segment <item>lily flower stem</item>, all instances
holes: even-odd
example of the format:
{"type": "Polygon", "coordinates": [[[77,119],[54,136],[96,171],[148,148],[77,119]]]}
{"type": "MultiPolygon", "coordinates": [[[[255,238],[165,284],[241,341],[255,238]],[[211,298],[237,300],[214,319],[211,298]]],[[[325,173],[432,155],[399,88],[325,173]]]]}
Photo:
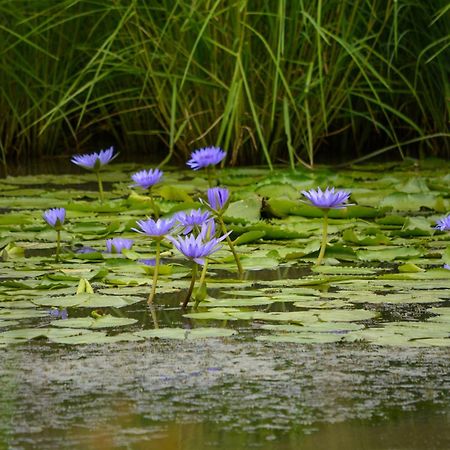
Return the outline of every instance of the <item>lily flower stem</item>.
{"type": "Polygon", "coordinates": [[[100,171],[97,170],[96,173],[97,180],[98,184],[99,193],[99,197],[101,204],[104,200],[104,194],[102,181],[100,175],[100,171]]]}
{"type": "Polygon", "coordinates": [[[56,259],[55,257],[56,262],[59,262],[60,260],[60,254],[61,236],[61,232],[60,230],[56,230],[57,234],[57,238],[56,255],[56,259]]]}
{"type": "Polygon", "coordinates": [[[194,265],[192,269],[192,277],[190,285],[185,299],[182,305],[182,307],[184,310],[187,306],[191,297],[194,287],[196,279],[197,272],[198,266],[199,265],[195,264],[194,265]]]}
{"type": "Polygon", "coordinates": [[[159,209],[158,209],[154,200],[153,194],[151,188],[149,192],[151,207],[153,211],[155,219],[156,221],[159,217],[159,209]]]}
{"type": "MultiPolygon", "coordinates": [[[[205,284],[205,280],[207,271],[208,264],[208,260],[206,259],[202,270],[199,282],[199,289],[201,290],[204,284],[205,284]]],[[[199,303],[200,303],[200,300],[196,299],[194,307],[195,309],[197,308],[199,303]]]]}
{"type": "Polygon", "coordinates": [[[160,239],[156,240],[156,250],[155,263],[153,275],[152,286],[147,302],[150,306],[151,305],[155,296],[159,269],[160,259],[160,239]]]}
{"type": "Polygon", "coordinates": [[[208,180],[208,183],[210,188],[214,187],[214,182],[213,171],[211,166],[207,166],[206,168],[208,180]]]}
{"type": "Polygon", "coordinates": [[[328,235],[328,210],[324,210],[323,225],[323,229],[321,245],[319,255],[316,264],[317,266],[321,264],[323,260],[325,253],[327,243],[328,235]]]}
{"type": "MultiPolygon", "coordinates": [[[[241,280],[243,277],[243,270],[241,262],[239,256],[236,251],[235,247],[229,236],[227,234],[226,240],[234,257],[237,266],[239,277],[241,280]]],[[[228,232],[224,222],[222,216],[219,215],[218,218],[222,231],[225,235],[228,232]]]]}
{"type": "Polygon", "coordinates": [[[149,307],[151,316],[153,323],[154,329],[159,329],[159,326],[156,312],[155,308],[153,304],[150,304],[149,307]]]}

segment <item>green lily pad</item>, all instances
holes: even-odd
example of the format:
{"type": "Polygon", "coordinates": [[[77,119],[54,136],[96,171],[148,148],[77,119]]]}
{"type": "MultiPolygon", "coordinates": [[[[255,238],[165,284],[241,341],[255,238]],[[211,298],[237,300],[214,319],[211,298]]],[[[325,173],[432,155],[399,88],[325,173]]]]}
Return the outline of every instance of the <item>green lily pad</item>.
{"type": "Polygon", "coordinates": [[[202,303],[202,306],[209,307],[229,307],[227,306],[236,307],[248,307],[262,305],[267,305],[272,303],[276,301],[268,297],[254,297],[248,298],[234,298],[226,299],[222,298],[218,299],[214,299],[210,298],[202,303]]]}
{"type": "Polygon", "coordinates": [[[314,333],[287,333],[289,334],[271,335],[257,336],[255,339],[259,341],[270,342],[295,343],[300,344],[322,344],[340,342],[344,338],[341,336],[336,334],[314,333]]]}
{"type": "Polygon", "coordinates": [[[426,340],[429,345],[448,345],[447,341],[450,341],[450,332],[447,324],[443,323],[423,322],[396,322],[394,323],[388,323],[383,326],[374,328],[369,328],[359,331],[351,332],[345,336],[344,340],[352,341],[363,340],[377,345],[394,346],[422,346],[427,345],[426,340]],[[435,343],[432,339],[436,339],[435,343]]]}
{"type": "Polygon", "coordinates": [[[0,320],[0,328],[4,328],[5,327],[17,325],[19,323],[18,321],[10,320],[0,320]]]}
{"type": "Polygon", "coordinates": [[[33,309],[14,309],[0,308],[0,320],[16,320],[21,319],[36,318],[48,316],[48,313],[45,311],[33,309]]]}
{"type": "Polygon", "coordinates": [[[352,322],[313,322],[302,325],[289,325],[267,324],[261,325],[261,329],[274,331],[279,332],[284,332],[301,333],[305,332],[312,333],[310,332],[331,333],[340,333],[344,332],[360,330],[365,328],[365,326],[361,324],[356,324],[352,322]]]}
{"type": "Polygon", "coordinates": [[[380,203],[380,207],[390,207],[398,211],[418,211],[422,207],[442,211],[443,206],[442,201],[438,196],[433,193],[416,193],[418,194],[395,192],[383,198],[380,203]]]}
{"type": "Polygon", "coordinates": [[[235,330],[220,328],[214,328],[197,328],[193,329],[173,328],[165,328],[150,330],[146,330],[134,333],[136,335],[140,337],[147,338],[173,339],[180,340],[190,340],[231,336],[237,333],[235,330]]]}
{"type": "Polygon", "coordinates": [[[231,222],[242,223],[254,222],[259,221],[260,217],[261,203],[261,199],[256,196],[230,203],[225,215],[226,220],[231,222]]]}
{"type": "Polygon", "coordinates": [[[359,250],[356,252],[359,259],[363,261],[390,261],[407,259],[420,257],[422,253],[419,249],[412,247],[383,247],[385,248],[363,249],[359,250]]]}
{"type": "Polygon", "coordinates": [[[299,308],[318,309],[328,309],[341,308],[351,306],[350,301],[343,300],[337,299],[338,300],[333,300],[315,299],[307,298],[304,300],[294,302],[294,306],[299,308]]]}
{"type": "Polygon", "coordinates": [[[32,302],[39,306],[49,306],[61,308],[74,307],[98,308],[111,307],[120,308],[126,306],[128,306],[143,300],[143,298],[127,296],[120,296],[96,294],[89,294],[85,293],[70,296],[56,297],[33,298],[32,302]]]}
{"type": "Polygon", "coordinates": [[[129,325],[133,324],[138,321],[135,319],[120,317],[114,317],[110,315],[105,315],[98,318],[87,317],[79,318],[75,318],[62,320],[52,321],[51,325],[58,327],[71,328],[98,329],[103,328],[112,328],[116,327],[129,325]]]}
{"type": "Polygon", "coordinates": [[[0,342],[5,344],[25,342],[32,339],[41,338],[58,339],[76,335],[82,335],[92,333],[90,330],[79,329],[77,330],[64,328],[60,329],[50,328],[24,328],[20,329],[11,330],[0,333],[0,342]]]}
{"type": "Polygon", "coordinates": [[[53,342],[62,344],[73,345],[102,344],[106,344],[120,342],[138,342],[143,340],[142,338],[132,333],[122,333],[117,335],[109,336],[102,332],[88,330],[90,333],[84,333],[80,335],[76,335],[64,337],[57,337],[49,336],[49,339],[53,342]]]}

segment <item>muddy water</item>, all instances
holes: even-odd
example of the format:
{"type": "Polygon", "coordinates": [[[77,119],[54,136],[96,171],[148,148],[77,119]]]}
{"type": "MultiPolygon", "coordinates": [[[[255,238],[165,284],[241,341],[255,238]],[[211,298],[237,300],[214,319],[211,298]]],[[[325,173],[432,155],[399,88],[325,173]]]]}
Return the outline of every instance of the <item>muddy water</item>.
{"type": "Polygon", "coordinates": [[[239,340],[216,339],[194,342],[149,341],[142,343],[70,347],[35,342],[0,350],[0,385],[1,401],[0,426],[0,448],[23,449],[242,449],[246,448],[279,449],[444,449],[450,447],[449,415],[450,367],[447,348],[391,350],[393,349],[350,345],[300,346],[293,344],[275,345],[243,339],[239,340]]]}

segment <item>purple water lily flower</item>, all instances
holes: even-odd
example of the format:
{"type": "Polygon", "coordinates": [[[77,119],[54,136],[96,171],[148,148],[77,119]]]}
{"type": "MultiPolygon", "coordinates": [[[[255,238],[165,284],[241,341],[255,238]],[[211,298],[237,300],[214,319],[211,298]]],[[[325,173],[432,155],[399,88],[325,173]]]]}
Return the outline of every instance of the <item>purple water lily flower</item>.
{"type": "Polygon", "coordinates": [[[192,234],[185,236],[180,236],[176,238],[168,235],[167,239],[171,241],[178,251],[188,258],[201,265],[205,265],[205,258],[208,257],[222,248],[220,242],[226,238],[230,233],[230,232],[218,238],[205,238],[209,232],[209,224],[205,224],[202,228],[202,230],[198,236],[192,234]]]}
{"type": "Polygon", "coordinates": [[[331,188],[327,187],[323,192],[320,187],[316,190],[312,189],[309,191],[302,191],[302,193],[309,201],[313,206],[324,209],[341,209],[351,205],[346,203],[351,193],[347,191],[341,190],[335,190],[334,186],[331,188]]]}
{"type": "Polygon", "coordinates": [[[450,214],[447,215],[447,216],[437,220],[435,228],[440,230],[441,231],[450,231],[450,214]]]}
{"type": "Polygon", "coordinates": [[[449,270],[450,270],[450,265],[448,264],[444,264],[443,268],[449,270]]]}
{"type": "Polygon", "coordinates": [[[174,219],[162,219],[154,220],[150,218],[146,220],[141,220],[136,222],[140,229],[132,228],[132,230],[156,239],[161,239],[172,231],[175,221],[174,219]]]}
{"type": "Polygon", "coordinates": [[[224,159],[226,155],[225,151],[218,147],[211,146],[211,147],[202,148],[195,151],[191,153],[191,159],[187,160],[187,165],[194,170],[198,170],[205,167],[216,165],[224,159]]]}
{"type": "Polygon", "coordinates": [[[114,148],[111,146],[110,148],[87,154],[81,154],[73,156],[71,160],[73,163],[84,168],[88,170],[93,170],[97,171],[103,166],[107,164],[115,158],[119,154],[114,154],[114,148]]]}
{"type": "Polygon", "coordinates": [[[49,225],[58,230],[62,229],[62,225],[64,224],[66,212],[65,208],[53,208],[47,210],[43,213],[43,217],[44,219],[49,225]]]}
{"type": "Polygon", "coordinates": [[[125,249],[129,250],[133,246],[134,242],[132,239],[120,238],[113,238],[111,239],[107,239],[106,242],[106,248],[108,253],[116,253],[120,254],[125,249]]]}
{"type": "Polygon", "coordinates": [[[207,203],[201,200],[200,201],[205,204],[212,210],[217,213],[223,213],[228,205],[230,194],[229,190],[227,188],[216,187],[207,189],[207,195],[208,201],[207,203]]]}
{"type": "Polygon", "coordinates": [[[175,214],[173,218],[183,227],[183,234],[187,234],[191,232],[195,227],[199,227],[206,222],[211,219],[211,213],[208,211],[202,211],[200,208],[196,210],[192,210],[188,212],[180,212],[175,214]]]}
{"type": "Polygon", "coordinates": [[[131,177],[135,184],[131,185],[134,187],[140,187],[143,189],[148,189],[156,184],[160,182],[163,176],[163,172],[158,169],[151,169],[149,170],[142,170],[134,173],[131,177]]]}
{"type": "Polygon", "coordinates": [[[138,262],[144,265],[154,267],[156,264],[156,260],[155,258],[152,258],[148,259],[139,259],[138,262]]]}
{"type": "MultiPolygon", "coordinates": [[[[212,218],[207,221],[201,226],[199,234],[203,237],[204,240],[207,240],[213,237],[215,237],[216,233],[216,224],[215,220],[212,218]]],[[[229,235],[232,231],[228,232],[224,237],[225,237],[229,235]]]]}
{"type": "Polygon", "coordinates": [[[62,310],[55,308],[53,308],[49,310],[48,309],[48,313],[51,317],[59,319],[64,320],[68,318],[68,313],[66,309],[62,309],[62,310]]]}

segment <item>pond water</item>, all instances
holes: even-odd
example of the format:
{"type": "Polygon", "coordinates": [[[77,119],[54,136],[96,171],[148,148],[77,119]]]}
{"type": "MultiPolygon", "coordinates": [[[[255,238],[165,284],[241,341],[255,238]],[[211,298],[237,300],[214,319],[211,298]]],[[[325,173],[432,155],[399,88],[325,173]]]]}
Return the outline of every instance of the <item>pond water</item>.
{"type": "MultiPolygon", "coordinates": [[[[166,244],[163,248],[163,265],[153,309],[146,305],[153,269],[139,261],[154,257],[154,245],[130,229],[151,210],[148,196],[129,188],[129,175],[138,167],[132,164],[111,166],[104,172],[107,201],[98,203],[93,175],[35,175],[0,179],[0,448],[23,449],[310,449],[450,449],[450,335],[450,271],[442,267],[450,262],[450,234],[434,229],[435,221],[450,211],[449,166],[443,161],[398,165],[364,166],[337,173],[325,169],[294,174],[280,169],[271,174],[259,168],[232,169],[222,172],[221,179],[234,193],[226,222],[236,238],[246,274],[238,280],[230,251],[224,247],[210,263],[207,276],[207,297],[198,308],[180,309],[189,282],[190,266],[166,244]],[[299,191],[326,184],[351,189],[353,206],[330,215],[330,240],[324,265],[315,268],[322,222],[320,211],[299,202],[299,191]],[[44,208],[66,207],[68,221],[62,233],[63,251],[61,263],[54,260],[55,232],[41,220],[44,208]],[[117,236],[135,239],[133,250],[120,256],[105,253],[105,239],[117,236]]],[[[199,206],[196,198],[208,187],[201,175],[169,169],[156,198],[164,214],[199,206]]]]}

